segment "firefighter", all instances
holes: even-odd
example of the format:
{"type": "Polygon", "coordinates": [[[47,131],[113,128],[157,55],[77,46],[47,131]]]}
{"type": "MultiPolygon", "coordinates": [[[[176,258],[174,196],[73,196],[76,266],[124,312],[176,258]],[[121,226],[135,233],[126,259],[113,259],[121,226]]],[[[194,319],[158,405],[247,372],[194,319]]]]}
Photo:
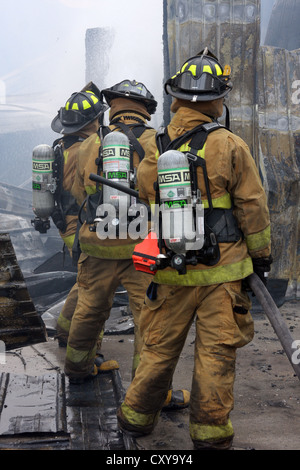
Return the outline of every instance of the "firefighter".
{"type": "MultiPolygon", "coordinates": [[[[97,184],[89,178],[91,173],[103,174],[104,157],[101,151],[106,135],[119,143],[120,132],[128,136],[132,153],[130,157],[133,175],[144,156],[144,149],[150,138],[155,136],[156,131],[146,123],[156,111],[157,103],[144,84],[134,81],[125,80],[102,91],[110,109],[109,115],[110,125],[100,127],[99,132],[92,135],[80,147],[77,170],[72,192],[80,205],[86,198],[86,219],[79,233],[81,253],[78,265],[78,303],[73,317],[69,334],[65,364],[65,371],[72,383],[80,383],[97,373],[97,359],[94,364],[96,342],[97,336],[102,329],[105,321],[109,316],[115,291],[120,284],[127,290],[135,327],[134,350],[132,368],[133,377],[138,363],[142,340],[139,334],[139,317],[146,290],[150,282],[151,275],[136,272],[132,260],[132,253],[137,241],[130,238],[100,239],[93,223],[95,219],[95,208],[103,202],[105,188],[97,184]]],[[[189,400],[189,393],[185,390],[170,391],[166,406],[170,408],[187,407],[189,400]]]]}
{"type": "Polygon", "coordinates": [[[140,318],[140,331],[145,341],[135,376],[117,413],[120,428],[126,432],[141,435],[151,433],[156,424],[171,382],[173,374],[192,322],[196,323],[194,362],[190,403],[190,435],[195,449],[229,449],[232,445],[234,430],[229,416],[234,404],[233,390],[237,348],[243,347],[252,340],[254,331],[250,308],[250,299],[245,289],[243,280],[254,271],[265,281],[264,272],[268,272],[272,261],[270,247],[270,222],[266,196],[255,163],[245,142],[216,121],[223,115],[224,98],[231,90],[229,66],[222,67],[216,57],[206,49],[185,62],[179,72],[165,83],[165,91],[174,98],[171,107],[174,116],[160,139],[152,138],[148,145],[145,157],[138,170],[138,180],[141,199],[151,204],[156,200],[157,193],[153,188],[159,187],[158,170],[160,155],[174,156],[174,149],[188,159],[191,181],[200,192],[204,211],[204,245],[197,251],[188,251],[179,258],[167,248],[167,239],[162,246],[160,262],[164,259],[165,265],[156,264],[152,287],[147,293],[140,318]],[[180,273],[172,260],[185,260],[187,266],[180,273]],[[192,179],[192,168],[196,174],[192,179]]]}
{"type": "MultiPolygon", "coordinates": [[[[59,205],[63,210],[54,212],[53,220],[59,230],[60,235],[71,256],[78,224],[78,215],[79,207],[75,199],[71,193],[71,189],[74,182],[77,154],[80,146],[82,142],[97,131],[99,127],[99,121],[102,121],[104,113],[107,108],[103,103],[100,91],[94,83],[90,82],[79,92],[73,93],[66,103],[64,107],[61,107],[51,124],[52,131],[62,134],[62,137],[56,140],[53,145],[61,145],[63,153],[63,180],[58,182],[61,185],[59,205]]],[[[76,282],[70,291],[63,308],[58,318],[56,329],[58,342],[60,346],[66,346],[71,321],[77,302],[77,295],[78,287],[76,282]]],[[[78,261],[73,258],[76,265],[78,261]]]]}

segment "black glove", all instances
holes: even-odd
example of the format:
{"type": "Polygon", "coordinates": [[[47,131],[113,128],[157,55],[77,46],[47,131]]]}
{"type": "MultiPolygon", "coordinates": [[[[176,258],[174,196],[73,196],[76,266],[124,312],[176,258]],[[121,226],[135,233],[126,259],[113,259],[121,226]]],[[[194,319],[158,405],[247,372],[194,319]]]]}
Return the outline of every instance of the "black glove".
{"type": "Polygon", "coordinates": [[[270,272],[270,268],[273,261],[273,259],[271,255],[269,257],[265,258],[252,258],[253,268],[254,271],[266,286],[267,283],[267,278],[264,273],[270,272]]]}

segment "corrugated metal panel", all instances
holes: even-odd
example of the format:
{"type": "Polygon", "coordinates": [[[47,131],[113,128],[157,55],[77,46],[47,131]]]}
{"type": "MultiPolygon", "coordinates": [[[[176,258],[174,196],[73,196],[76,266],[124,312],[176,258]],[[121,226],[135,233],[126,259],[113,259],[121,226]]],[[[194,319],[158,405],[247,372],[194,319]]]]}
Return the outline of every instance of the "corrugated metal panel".
{"type": "Polygon", "coordinates": [[[51,374],[38,377],[24,375],[0,374],[0,407],[1,411],[0,430],[0,436],[17,435],[31,433],[35,434],[58,433],[67,433],[66,416],[63,401],[64,401],[63,392],[64,385],[60,374],[51,374]]]}
{"type": "Polygon", "coordinates": [[[294,283],[299,283],[300,272],[299,253],[299,237],[300,177],[299,171],[300,155],[300,49],[290,52],[285,49],[263,46],[260,50],[258,65],[258,124],[257,129],[259,164],[261,172],[268,195],[268,201],[271,215],[272,227],[273,254],[275,261],[272,272],[277,278],[289,278],[294,283]]]}
{"type": "Polygon", "coordinates": [[[91,450],[136,450],[135,440],[119,431],[116,414],[116,410],[124,398],[124,393],[118,369],[101,374],[92,380],[81,385],[70,385],[63,374],[50,374],[36,377],[24,375],[0,374],[0,449],[91,450]]]}
{"type": "Polygon", "coordinates": [[[228,99],[231,115],[232,130],[242,137],[252,150],[254,142],[255,90],[256,62],[260,39],[260,0],[166,0],[167,4],[164,26],[167,30],[168,44],[168,55],[164,57],[168,62],[165,66],[165,72],[169,71],[170,75],[175,74],[186,59],[198,53],[207,46],[219,59],[222,64],[229,64],[232,69],[233,90],[230,94],[228,99]]]}
{"type": "Polygon", "coordinates": [[[23,272],[27,271],[31,272],[51,256],[60,251],[63,247],[63,243],[58,231],[51,221],[51,227],[47,234],[42,235],[33,228],[31,221],[34,217],[32,206],[32,191],[3,183],[0,183],[0,204],[1,232],[9,233],[17,258],[19,264],[23,272]]]}
{"type": "Polygon", "coordinates": [[[291,51],[300,48],[300,30],[299,26],[300,12],[300,4],[299,0],[277,0],[273,7],[268,27],[264,44],[287,49],[291,51]]]}
{"type": "MultiPolygon", "coordinates": [[[[176,73],[184,61],[207,46],[217,55],[223,65],[227,63],[232,67],[233,90],[229,95],[228,101],[231,117],[231,129],[248,144],[261,174],[265,187],[268,192],[272,226],[272,250],[275,261],[272,267],[271,277],[278,279],[289,279],[289,292],[297,296],[297,286],[300,282],[299,253],[299,213],[300,117],[300,77],[299,50],[288,52],[287,50],[260,46],[260,0],[164,0],[164,37],[168,44],[164,49],[164,62],[166,78],[176,73]]],[[[294,0],[283,0],[276,3],[276,9],[284,12],[285,18],[289,18],[296,7],[294,0]]],[[[295,30],[289,31],[285,27],[284,36],[287,45],[290,36],[295,36],[295,30]]],[[[167,96],[165,107],[165,125],[170,117],[166,111],[170,104],[170,100],[167,96]]],[[[269,24],[269,31],[275,28],[271,23],[274,13],[269,24]]]]}
{"type": "Polygon", "coordinates": [[[33,303],[29,295],[26,284],[24,280],[22,272],[18,264],[9,234],[0,234],[0,340],[4,342],[6,350],[42,342],[46,341],[47,337],[46,329],[43,321],[36,311],[33,303]]]}

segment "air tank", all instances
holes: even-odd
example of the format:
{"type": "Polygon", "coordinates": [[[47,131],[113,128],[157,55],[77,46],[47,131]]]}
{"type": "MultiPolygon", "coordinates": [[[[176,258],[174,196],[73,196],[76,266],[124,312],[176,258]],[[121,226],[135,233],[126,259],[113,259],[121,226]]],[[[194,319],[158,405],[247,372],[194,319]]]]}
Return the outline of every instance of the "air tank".
{"type": "Polygon", "coordinates": [[[166,245],[169,249],[178,254],[183,254],[187,251],[188,243],[192,243],[196,238],[195,233],[193,211],[191,200],[191,187],[189,165],[187,157],[182,152],[175,150],[170,150],[165,152],[159,157],[157,165],[158,169],[158,180],[160,200],[160,207],[162,215],[162,235],[166,245]]]}
{"type": "Polygon", "coordinates": [[[54,152],[53,148],[46,144],[40,144],[33,149],[32,160],[32,172],[33,206],[33,213],[39,218],[43,220],[48,219],[52,214],[54,207],[54,201],[55,183],[53,179],[53,172],[54,152]]]}
{"type": "MultiPolygon", "coordinates": [[[[122,185],[128,189],[130,186],[130,147],[129,140],[125,134],[115,131],[106,135],[103,140],[103,176],[107,179],[122,185]]],[[[112,204],[115,208],[118,215],[119,209],[120,197],[122,197],[122,201],[125,201],[128,209],[130,202],[130,196],[124,193],[122,193],[118,190],[106,185],[103,185],[103,204],[112,204]]]]}

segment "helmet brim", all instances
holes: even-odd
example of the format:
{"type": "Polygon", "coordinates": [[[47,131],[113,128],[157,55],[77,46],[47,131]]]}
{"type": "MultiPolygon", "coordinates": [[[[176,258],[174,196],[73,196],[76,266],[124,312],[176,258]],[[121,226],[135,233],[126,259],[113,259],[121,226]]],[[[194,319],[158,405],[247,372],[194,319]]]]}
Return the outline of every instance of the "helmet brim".
{"type": "Polygon", "coordinates": [[[145,97],[135,94],[131,92],[126,96],[124,92],[121,92],[114,90],[113,91],[109,89],[105,89],[101,91],[105,99],[109,106],[110,106],[111,100],[115,99],[116,98],[126,98],[130,100],[136,100],[136,101],[144,103],[146,109],[149,114],[154,114],[156,110],[157,106],[157,101],[153,99],[149,99],[145,97]]]}
{"type": "Polygon", "coordinates": [[[201,92],[195,93],[189,92],[185,92],[181,90],[177,89],[169,84],[165,84],[165,89],[166,93],[176,98],[192,102],[199,102],[204,101],[204,102],[216,100],[226,96],[231,90],[232,89],[229,85],[228,87],[224,92],[219,94],[218,93],[208,92],[201,92]]]}
{"type": "Polygon", "coordinates": [[[51,127],[54,132],[61,134],[72,134],[79,131],[83,129],[89,124],[96,119],[109,108],[106,104],[102,104],[103,108],[100,110],[98,114],[91,117],[91,119],[82,119],[84,120],[80,123],[72,124],[69,125],[63,124],[60,118],[60,110],[58,113],[56,117],[52,120],[51,127]]]}

